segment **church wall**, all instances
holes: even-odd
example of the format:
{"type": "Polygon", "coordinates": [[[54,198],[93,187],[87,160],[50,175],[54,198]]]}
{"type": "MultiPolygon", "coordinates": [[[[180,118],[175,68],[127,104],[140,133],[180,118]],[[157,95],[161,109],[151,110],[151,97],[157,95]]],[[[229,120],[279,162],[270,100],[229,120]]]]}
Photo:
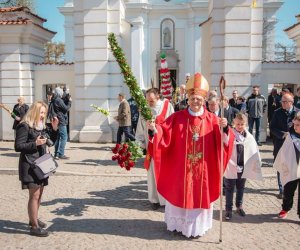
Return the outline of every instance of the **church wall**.
{"type": "MultiPolygon", "coordinates": [[[[1,25],[0,50],[1,59],[0,60],[0,86],[1,90],[0,103],[7,105],[11,110],[17,102],[17,98],[22,95],[25,99],[25,102],[30,105],[34,100],[34,71],[33,62],[40,62],[43,60],[44,52],[44,43],[51,39],[53,35],[51,32],[44,30],[33,23],[28,24],[20,25],[1,25]]],[[[1,109],[0,114],[0,139],[5,140],[14,140],[14,134],[12,128],[13,120],[7,112],[1,109]]]]}
{"type": "Polygon", "coordinates": [[[114,121],[105,119],[90,111],[89,104],[93,102],[102,107],[110,109],[111,113],[115,115],[118,105],[115,97],[119,91],[126,92],[119,68],[109,50],[105,34],[111,31],[115,32],[137,79],[141,87],[150,87],[150,79],[157,77],[157,67],[161,63],[157,60],[157,53],[160,49],[160,23],[165,18],[171,18],[175,23],[175,49],[179,56],[179,83],[183,82],[186,72],[194,73],[200,66],[208,79],[214,87],[218,85],[220,75],[224,74],[229,85],[227,90],[230,95],[233,88],[237,88],[240,94],[247,95],[251,92],[251,84],[260,82],[261,68],[261,51],[262,1],[255,10],[250,8],[250,1],[240,0],[208,1],[209,11],[203,3],[193,6],[186,2],[182,4],[182,8],[170,3],[164,4],[159,1],[152,5],[147,5],[151,1],[142,3],[132,0],[125,12],[125,6],[123,1],[115,0],[94,0],[88,1],[74,0],[75,56],[76,60],[75,69],[76,102],[73,107],[79,120],[74,127],[74,140],[84,141],[83,134],[91,133],[87,139],[91,140],[90,135],[96,135],[95,140],[102,140],[98,133],[98,127],[94,124],[99,124],[105,133],[108,127],[112,128],[112,134],[117,125],[114,121]],[[199,23],[207,19],[208,13],[214,17],[208,31],[198,27],[199,23]],[[126,19],[134,26],[124,28],[124,19],[126,12],[126,19]],[[152,6],[147,10],[141,6],[152,6]],[[159,9],[158,4],[164,6],[159,9]],[[102,99],[103,95],[109,99],[102,99]]]}
{"type": "MultiPolygon", "coordinates": [[[[186,34],[184,29],[175,29],[175,49],[178,53],[180,62],[179,63],[179,79],[184,79],[186,72],[190,72],[194,69],[189,69],[189,71],[185,71],[184,69],[185,61],[185,39],[184,39],[186,34]]],[[[160,68],[160,61],[155,62],[157,53],[160,51],[160,29],[157,29],[153,28],[150,30],[151,34],[151,56],[150,54],[151,60],[150,58],[152,76],[154,78],[155,74],[157,76],[156,80],[158,85],[158,78],[159,76],[157,72],[157,67],[160,68]]],[[[178,82],[179,84],[183,83],[183,82],[179,80],[178,82]]]]}
{"type": "Polygon", "coordinates": [[[65,84],[68,89],[69,87],[70,93],[71,97],[72,96],[74,92],[74,65],[47,65],[43,64],[41,65],[35,65],[34,68],[34,76],[35,96],[35,100],[46,100],[45,85],[55,84],[60,85],[65,84]]]}
{"type": "MultiPolygon", "coordinates": [[[[159,81],[158,82],[159,76],[157,72],[157,67],[160,68],[160,63],[158,60],[156,63],[156,54],[159,50],[160,52],[160,29],[158,28],[151,28],[150,31],[151,42],[150,57],[151,73],[151,77],[154,78],[156,79],[154,80],[156,85],[154,86],[158,87],[159,81]]],[[[147,88],[149,88],[151,87],[150,83],[148,83],[147,88]]]]}
{"type": "Polygon", "coordinates": [[[262,66],[262,83],[265,85],[279,83],[300,84],[300,63],[298,62],[278,62],[276,63],[263,63],[262,66]]]}
{"type": "Polygon", "coordinates": [[[116,131],[118,124],[114,119],[105,117],[91,108],[89,104],[94,104],[110,111],[112,117],[116,115],[118,106],[117,96],[123,89],[123,78],[120,73],[120,69],[111,53],[108,45],[107,36],[108,32],[114,32],[121,46],[122,46],[121,26],[121,20],[124,15],[124,6],[122,1],[118,0],[94,0],[88,1],[78,0],[74,0],[74,22],[75,68],[75,86],[74,93],[75,101],[72,105],[76,119],[71,129],[70,136],[71,140],[90,142],[110,142],[114,140],[116,131]]]}
{"type": "MultiPolygon", "coordinates": [[[[125,54],[128,65],[131,65],[131,51],[132,53],[131,44],[132,40],[131,39],[131,26],[129,22],[123,19],[121,21],[120,38],[121,36],[121,45],[125,54]]],[[[122,91],[126,94],[126,98],[128,99],[130,97],[129,90],[127,87],[122,91]]]]}
{"type": "Polygon", "coordinates": [[[206,79],[211,86],[211,63],[210,65],[211,57],[211,42],[210,25],[211,21],[208,21],[208,22],[202,25],[199,29],[201,29],[202,36],[201,39],[201,72],[206,79]]]}
{"type": "Polygon", "coordinates": [[[186,58],[185,55],[185,42],[184,38],[186,37],[186,30],[182,28],[179,28],[175,30],[175,35],[176,39],[175,44],[175,49],[177,52],[179,56],[179,70],[178,74],[179,78],[178,81],[179,85],[181,84],[185,84],[185,74],[187,73],[191,73],[194,71],[194,67],[190,68],[187,68],[185,67],[186,63],[187,60],[191,61],[192,65],[193,63],[193,58],[186,58]]]}

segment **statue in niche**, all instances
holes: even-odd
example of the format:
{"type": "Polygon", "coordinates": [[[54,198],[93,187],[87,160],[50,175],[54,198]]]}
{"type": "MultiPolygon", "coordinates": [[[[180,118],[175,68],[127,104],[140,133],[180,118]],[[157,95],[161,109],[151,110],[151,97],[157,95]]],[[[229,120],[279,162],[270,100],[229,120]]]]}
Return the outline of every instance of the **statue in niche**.
{"type": "Polygon", "coordinates": [[[169,28],[170,27],[165,27],[163,31],[163,46],[166,47],[171,47],[171,32],[169,28]]]}

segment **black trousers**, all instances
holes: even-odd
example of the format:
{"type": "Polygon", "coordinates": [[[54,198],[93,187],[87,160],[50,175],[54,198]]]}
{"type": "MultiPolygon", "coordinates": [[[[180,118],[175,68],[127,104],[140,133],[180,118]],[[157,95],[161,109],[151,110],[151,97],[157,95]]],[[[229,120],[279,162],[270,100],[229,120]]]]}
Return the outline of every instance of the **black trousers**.
{"type": "Polygon", "coordinates": [[[122,135],[124,132],[125,136],[125,140],[135,141],[135,137],[134,136],[131,132],[131,126],[125,126],[123,127],[119,127],[117,133],[117,143],[120,144],[122,140],[122,135]]]}
{"type": "Polygon", "coordinates": [[[243,173],[238,173],[238,178],[236,179],[230,179],[224,178],[225,187],[226,207],[226,211],[232,211],[233,203],[234,190],[236,186],[236,199],[235,204],[236,208],[240,208],[241,205],[242,207],[243,202],[243,198],[246,180],[245,178],[241,178],[242,174],[243,173]]]}
{"type": "Polygon", "coordinates": [[[287,182],[284,186],[283,200],[282,209],[286,211],[292,210],[291,209],[293,205],[294,194],[296,190],[296,189],[298,185],[298,202],[297,213],[300,217],[300,179],[297,179],[293,181],[287,182]]]}

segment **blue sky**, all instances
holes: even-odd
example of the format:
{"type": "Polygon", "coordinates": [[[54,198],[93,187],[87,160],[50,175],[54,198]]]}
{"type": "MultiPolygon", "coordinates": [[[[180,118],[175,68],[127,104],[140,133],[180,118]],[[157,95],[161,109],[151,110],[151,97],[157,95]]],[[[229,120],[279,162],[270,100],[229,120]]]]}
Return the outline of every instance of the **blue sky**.
{"type": "Polygon", "coordinates": [[[64,25],[64,17],[59,11],[57,8],[58,7],[64,6],[64,0],[36,0],[36,4],[35,5],[37,14],[43,18],[47,19],[47,23],[46,21],[43,26],[53,31],[57,32],[57,33],[53,39],[53,41],[58,42],[64,42],[65,40],[64,25]]]}
{"type": "Polygon", "coordinates": [[[285,2],[278,11],[276,17],[277,15],[278,22],[276,25],[276,38],[277,42],[288,45],[294,43],[288,37],[283,30],[297,23],[297,18],[296,20],[295,16],[300,14],[300,1],[298,0],[285,0],[285,2]]]}
{"type": "MultiPolygon", "coordinates": [[[[52,41],[60,42],[60,41],[64,42],[65,38],[64,29],[64,16],[58,11],[57,6],[64,6],[64,0],[36,0],[36,10],[39,15],[47,20],[44,26],[49,29],[57,32],[57,33],[52,41]]],[[[300,0],[285,0],[285,2],[282,6],[277,13],[278,22],[276,26],[276,41],[285,44],[292,44],[292,42],[282,30],[286,28],[291,26],[297,22],[295,15],[300,14],[300,0]]]]}

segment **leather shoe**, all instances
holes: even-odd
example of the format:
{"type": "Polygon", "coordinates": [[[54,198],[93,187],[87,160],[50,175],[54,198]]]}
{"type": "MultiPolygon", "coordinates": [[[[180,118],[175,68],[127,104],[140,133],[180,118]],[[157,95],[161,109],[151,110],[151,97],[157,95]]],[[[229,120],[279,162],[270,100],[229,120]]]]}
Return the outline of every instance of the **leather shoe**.
{"type": "Polygon", "coordinates": [[[152,203],[151,206],[153,210],[155,210],[159,209],[160,205],[159,203],[152,203]]]}
{"type": "Polygon", "coordinates": [[[30,235],[40,237],[45,237],[49,236],[49,235],[48,231],[44,229],[39,227],[40,228],[31,228],[30,231],[30,235]]]}
{"type": "Polygon", "coordinates": [[[237,208],[237,211],[236,211],[238,215],[242,216],[243,217],[247,216],[246,215],[246,214],[242,208],[237,208]]]}
{"type": "Polygon", "coordinates": [[[283,199],[283,193],[279,193],[277,196],[278,199],[283,199]]]}
{"type": "Polygon", "coordinates": [[[231,220],[232,218],[232,211],[226,211],[225,216],[226,221],[227,220],[231,220]]]}
{"type": "MultiPolygon", "coordinates": [[[[47,224],[38,219],[38,226],[41,228],[46,228],[47,226],[47,224]]],[[[31,222],[29,222],[29,226],[32,226],[31,222]]]]}

